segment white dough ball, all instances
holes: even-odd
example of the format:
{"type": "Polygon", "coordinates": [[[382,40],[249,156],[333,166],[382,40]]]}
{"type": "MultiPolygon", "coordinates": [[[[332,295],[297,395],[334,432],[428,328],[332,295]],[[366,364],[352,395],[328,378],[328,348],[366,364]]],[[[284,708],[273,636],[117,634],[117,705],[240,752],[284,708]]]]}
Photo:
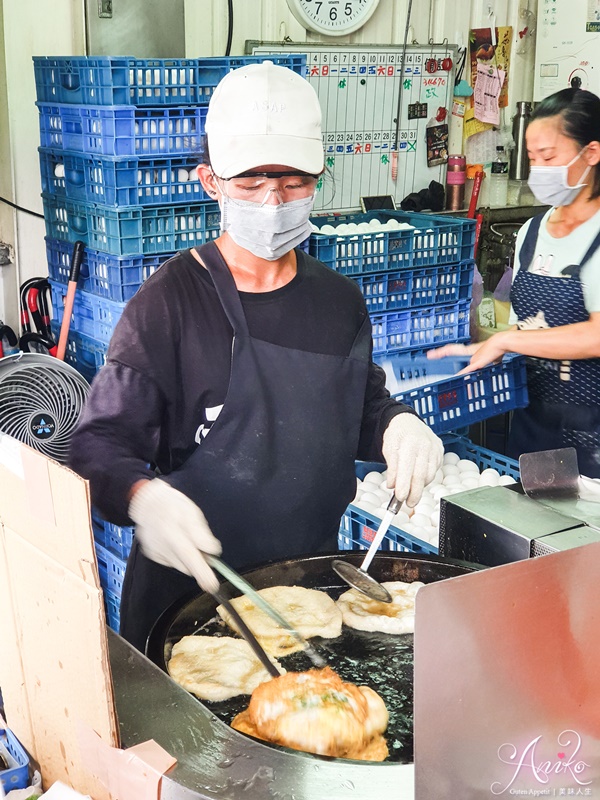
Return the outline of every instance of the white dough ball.
{"type": "Polygon", "coordinates": [[[391,499],[392,490],[388,490],[384,487],[382,488],[380,487],[373,492],[380,498],[380,500],[383,502],[389,503],[390,497],[391,499]]]}
{"type": "Polygon", "coordinates": [[[415,508],[415,514],[423,514],[427,516],[430,516],[434,508],[435,503],[432,498],[431,502],[421,499],[415,508]]]}
{"type": "Polygon", "coordinates": [[[178,182],[187,182],[189,179],[189,171],[183,168],[179,168],[177,171],[177,178],[178,182]]]}
{"type": "Polygon", "coordinates": [[[462,487],[466,490],[470,490],[479,487],[479,477],[468,477],[462,478],[461,483],[462,487]]]}
{"type": "Polygon", "coordinates": [[[416,513],[411,517],[411,522],[415,528],[420,528],[425,526],[429,526],[430,518],[424,514],[416,513]]]}
{"type": "Polygon", "coordinates": [[[436,483],[441,484],[443,480],[444,476],[443,468],[439,468],[436,473],[434,479],[434,483],[436,483]]]}
{"type": "Polygon", "coordinates": [[[363,222],[364,223],[359,223],[357,228],[357,232],[361,234],[369,233],[373,230],[372,229],[369,223],[363,222]]]}
{"type": "Polygon", "coordinates": [[[64,178],[65,176],[65,171],[64,164],[60,163],[57,163],[54,168],[54,176],[58,178],[64,178]]]}
{"type": "Polygon", "coordinates": [[[370,220],[368,224],[370,228],[374,229],[378,229],[381,228],[381,222],[378,218],[374,218],[370,220]]]}
{"type": "Polygon", "coordinates": [[[501,475],[499,478],[499,485],[506,486],[511,485],[516,483],[516,481],[512,476],[508,475],[501,475]]]}
{"type": "Polygon", "coordinates": [[[320,229],[320,233],[326,235],[335,235],[336,233],[334,226],[328,224],[324,224],[320,229]]]}
{"type": "Polygon", "coordinates": [[[451,474],[444,476],[443,485],[449,487],[455,486],[460,484],[460,478],[458,475],[451,474]]]}
{"type": "Polygon", "coordinates": [[[444,477],[451,475],[459,475],[460,471],[458,467],[454,465],[450,464],[445,464],[442,469],[444,477]]]}
{"type": "Polygon", "coordinates": [[[471,472],[479,474],[479,469],[477,465],[473,462],[467,459],[460,459],[457,464],[458,467],[461,472],[471,472]]]}
{"type": "Polygon", "coordinates": [[[439,527],[440,516],[440,512],[439,507],[434,511],[433,511],[430,517],[431,523],[434,527],[439,527]]]}
{"type": "Polygon", "coordinates": [[[437,530],[431,525],[425,525],[420,528],[419,532],[419,536],[422,540],[430,542],[433,537],[437,535],[437,530]]]}
{"type": "Polygon", "coordinates": [[[191,181],[199,181],[199,176],[197,171],[196,168],[192,168],[194,169],[189,170],[188,176],[188,180],[191,181]]]}
{"type": "Polygon", "coordinates": [[[400,510],[394,517],[393,521],[393,525],[403,529],[405,525],[409,522],[409,518],[407,514],[400,510]]]}
{"type": "Polygon", "coordinates": [[[430,535],[428,536],[428,540],[430,544],[436,547],[439,547],[439,530],[433,526],[430,530],[430,535]]]}
{"type": "Polygon", "coordinates": [[[381,478],[381,473],[375,471],[371,471],[364,476],[363,483],[373,484],[377,487],[379,487],[382,481],[381,478]]]}
{"type": "Polygon", "coordinates": [[[361,502],[366,503],[374,507],[378,507],[380,504],[380,498],[375,493],[370,491],[366,491],[361,498],[361,502]]]}
{"type": "Polygon", "coordinates": [[[348,225],[344,223],[341,223],[335,227],[335,232],[338,236],[342,235],[346,235],[348,231],[348,225]]]}
{"type": "Polygon", "coordinates": [[[452,452],[446,452],[443,458],[444,465],[457,465],[460,460],[459,456],[452,452]]]}
{"type": "Polygon", "coordinates": [[[440,499],[448,494],[448,486],[440,485],[433,488],[432,494],[435,500],[439,502],[440,499]]]}
{"type": "Polygon", "coordinates": [[[484,470],[481,474],[479,478],[479,486],[495,486],[499,485],[499,473],[495,469],[489,468],[484,470]]]}

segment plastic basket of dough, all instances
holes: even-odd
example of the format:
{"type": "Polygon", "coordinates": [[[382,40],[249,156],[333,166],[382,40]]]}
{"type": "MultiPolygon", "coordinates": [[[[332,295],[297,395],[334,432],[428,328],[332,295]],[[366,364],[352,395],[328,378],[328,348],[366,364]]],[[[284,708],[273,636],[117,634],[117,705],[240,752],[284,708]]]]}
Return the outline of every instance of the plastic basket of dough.
{"type": "MultiPolygon", "coordinates": [[[[425,489],[422,499],[413,510],[404,505],[395,518],[381,545],[382,550],[437,554],[439,543],[439,508],[441,497],[482,486],[516,483],[519,476],[518,465],[516,461],[474,444],[465,437],[452,434],[443,437],[445,449],[444,463],[429,486],[425,489]]],[[[342,517],[337,544],[341,550],[367,549],[374,538],[382,517],[391,497],[391,491],[385,487],[385,465],[371,462],[356,462],[357,495],[342,517]]]]}
{"type": "Polygon", "coordinates": [[[364,214],[341,214],[329,216],[318,216],[311,218],[313,229],[310,239],[310,254],[336,271],[349,276],[430,265],[457,263],[473,259],[475,224],[473,220],[452,217],[394,211],[387,212],[377,211],[364,214]]]}

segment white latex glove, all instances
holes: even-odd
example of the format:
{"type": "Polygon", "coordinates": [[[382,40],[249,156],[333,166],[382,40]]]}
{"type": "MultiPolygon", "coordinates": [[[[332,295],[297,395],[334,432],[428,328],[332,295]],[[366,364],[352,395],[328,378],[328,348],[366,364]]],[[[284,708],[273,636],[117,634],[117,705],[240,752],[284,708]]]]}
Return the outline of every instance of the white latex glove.
{"type": "Polygon", "coordinates": [[[387,464],[387,488],[394,488],[395,496],[402,502],[406,501],[408,506],[413,507],[418,503],[422,495],[424,487],[432,481],[443,460],[444,450],[442,442],[425,423],[412,413],[400,413],[392,418],[383,435],[383,454],[387,464]]]}
{"type": "Polygon", "coordinates": [[[147,481],[136,491],[130,502],[128,512],[131,518],[136,524],[136,534],[145,556],[159,564],[176,569],[183,573],[194,577],[202,589],[207,592],[214,592],[220,587],[217,577],[204,558],[203,553],[217,555],[221,554],[221,544],[213,535],[204,515],[198,506],[184,494],[160,479],[156,478],[147,481]]]}

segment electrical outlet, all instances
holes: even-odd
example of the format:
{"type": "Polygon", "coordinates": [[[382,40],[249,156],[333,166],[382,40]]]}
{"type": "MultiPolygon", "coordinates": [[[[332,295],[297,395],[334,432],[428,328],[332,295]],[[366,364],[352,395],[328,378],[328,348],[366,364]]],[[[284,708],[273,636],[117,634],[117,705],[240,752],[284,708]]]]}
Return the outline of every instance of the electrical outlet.
{"type": "Polygon", "coordinates": [[[112,18],[113,14],[113,4],[112,0],[98,0],[98,14],[99,18],[112,18]]]}

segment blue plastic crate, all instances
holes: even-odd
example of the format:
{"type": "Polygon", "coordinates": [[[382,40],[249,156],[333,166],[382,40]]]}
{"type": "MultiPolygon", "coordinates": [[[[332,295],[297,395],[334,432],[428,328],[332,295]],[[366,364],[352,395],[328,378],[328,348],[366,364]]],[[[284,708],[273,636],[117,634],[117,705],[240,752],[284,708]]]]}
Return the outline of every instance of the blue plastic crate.
{"type": "Polygon", "coordinates": [[[393,220],[413,228],[397,230],[377,228],[370,232],[334,235],[312,232],[310,239],[310,254],[331,268],[346,275],[352,276],[398,269],[456,263],[472,260],[475,234],[475,222],[469,219],[394,211],[378,211],[365,214],[356,213],[312,217],[311,222],[320,229],[326,224],[336,226],[341,223],[367,223],[376,218],[383,223],[393,220]]]}
{"type": "MultiPolygon", "coordinates": [[[[85,335],[102,344],[108,344],[117,323],[125,307],[125,303],[118,303],[81,291],[75,294],[70,330],[85,335]]],[[[50,282],[53,311],[53,320],[60,327],[64,311],[64,304],[67,288],[65,284],[58,284],[51,280],[50,282]]]]}
{"type": "MultiPolygon", "coordinates": [[[[65,354],[65,361],[72,366],[90,383],[106,362],[106,354],[108,347],[106,343],[97,341],[91,337],[70,329],[65,354]]],[[[51,329],[54,340],[58,342],[60,334],[60,323],[55,320],[51,322],[51,329]]]]}
{"type": "Polygon", "coordinates": [[[94,541],[96,543],[106,548],[106,538],[105,525],[104,521],[100,516],[96,509],[92,508],[91,515],[91,519],[94,541]]]}
{"type": "Polygon", "coordinates": [[[391,271],[352,277],[363,293],[368,311],[373,314],[399,309],[455,303],[460,300],[471,299],[474,273],[474,261],[466,261],[458,264],[411,268],[397,271],[391,271]]]}
{"type": "Polygon", "coordinates": [[[108,589],[104,589],[103,593],[105,610],[108,626],[118,634],[120,625],[120,597],[115,594],[108,589]]]}
{"type": "Polygon", "coordinates": [[[43,193],[43,203],[47,237],[72,242],[80,239],[89,248],[119,256],[162,253],[169,253],[201,245],[219,235],[220,223],[220,214],[218,202],[207,202],[189,205],[105,207],[61,198],[43,193]]]}
{"type": "Polygon", "coordinates": [[[9,769],[0,771],[0,782],[5,793],[7,793],[14,789],[21,789],[26,788],[29,784],[29,758],[26,751],[9,728],[0,728],[0,750],[11,765],[9,769]]]}
{"type": "Polygon", "coordinates": [[[41,179],[43,192],[75,200],[109,206],[164,205],[171,203],[196,203],[210,200],[196,174],[197,158],[189,156],[177,156],[150,158],[97,156],[68,151],[39,148],[41,179]]]}
{"type": "Polygon", "coordinates": [[[139,108],[132,106],[101,106],[37,103],[39,113],[40,133],[40,142],[43,148],[63,149],[92,155],[149,157],[200,154],[207,110],[207,106],[190,106],[155,108],[139,108]]]}
{"type": "MultiPolygon", "coordinates": [[[[365,510],[350,504],[341,521],[338,539],[338,545],[341,550],[367,550],[375,536],[382,518],[368,514],[365,510]]],[[[445,451],[456,453],[461,458],[469,459],[478,465],[479,469],[493,468],[503,475],[509,475],[517,481],[519,477],[518,462],[487,449],[475,445],[465,437],[451,434],[443,436],[445,451]]],[[[420,540],[415,536],[391,525],[380,547],[385,551],[398,551],[418,553],[438,553],[438,548],[428,542],[420,540]]],[[[362,480],[369,471],[385,471],[385,464],[369,462],[356,462],[356,476],[362,480]]]]}
{"type": "MultiPolygon", "coordinates": [[[[423,355],[392,355],[376,358],[396,380],[409,382],[430,380],[425,384],[394,393],[395,398],[412,407],[427,424],[438,434],[464,427],[514,409],[527,406],[528,400],[525,360],[523,356],[507,355],[500,363],[492,364],[474,372],[459,376],[455,374],[468,364],[469,358],[449,358],[429,360],[423,355]]],[[[388,380],[388,387],[394,388],[392,381],[388,380]]]]}
{"type": "Polygon", "coordinates": [[[39,114],[40,144],[44,147],[60,149],[64,147],[62,110],[63,106],[55,103],[47,103],[41,104],[37,103],[39,114]]]}
{"type": "MultiPolygon", "coordinates": [[[[85,248],[78,283],[78,289],[118,302],[127,302],[136,293],[143,282],[174,254],[163,254],[120,257],[103,252],[85,248]]],[[[54,281],[68,284],[73,245],[67,242],[46,237],[46,248],[49,277],[54,281]]]]}
{"type": "Polygon", "coordinates": [[[107,550],[108,554],[108,580],[107,589],[120,598],[121,596],[126,567],[126,561],[109,550],[107,550]]]}
{"type": "Polygon", "coordinates": [[[134,530],[132,527],[120,526],[108,522],[104,522],[105,535],[106,539],[106,546],[122,559],[127,560],[133,543],[134,530]]]}
{"type": "Polygon", "coordinates": [[[125,573],[126,562],[108,549],[96,543],[95,546],[98,564],[101,585],[103,589],[107,589],[119,598],[121,596],[123,581],[125,573]]]}
{"type": "Polygon", "coordinates": [[[456,303],[425,308],[409,309],[397,312],[388,312],[381,315],[371,314],[371,319],[373,334],[373,355],[405,352],[410,350],[428,348],[449,343],[469,341],[469,318],[470,300],[462,300],[456,303]]]}
{"type": "Polygon", "coordinates": [[[104,590],[108,585],[108,550],[97,542],[95,542],[95,547],[99,578],[101,586],[104,590]]]}
{"type": "Polygon", "coordinates": [[[33,57],[37,100],[45,103],[111,106],[122,105],[145,106],[178,106],[207,104],[219,81],[232,69],[268,60],[304,75],[306,70],[306,55],[295,53],[237,57],[223,57],[196,59],[139,59],[127,56],[117,57],[88,56],[84,57],[33,57]]]}

